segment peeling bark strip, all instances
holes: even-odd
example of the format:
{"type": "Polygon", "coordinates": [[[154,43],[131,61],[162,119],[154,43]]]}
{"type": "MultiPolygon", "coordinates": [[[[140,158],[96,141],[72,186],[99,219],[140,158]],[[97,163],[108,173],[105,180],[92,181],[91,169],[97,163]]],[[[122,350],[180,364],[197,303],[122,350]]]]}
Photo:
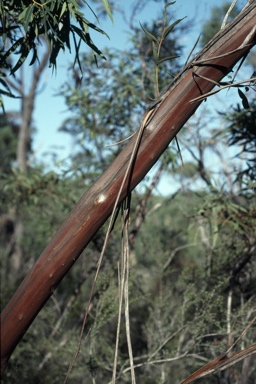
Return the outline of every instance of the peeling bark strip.
{"type": "MultiPolygon", "coordinates": [[[[11,354],[38,313],[52,294],[55,289],[95,234],[111,214],[117,196],[135,143],[137,135],[135,135],[130,142],[110,166],[87,192],[82,197],[52,239],[3,311],[1,319],[1,370],[4,371],[11,354]]],[[[186,72],[182,71],[176,82],[169,87],[169,91],[159,104],[154,115],[145,128],[130,179],[126,182],[120,197],[120,201],[124,199],[128,191],[134,189],[155,163],[174,137],[186,122],[195,112],[201,101],[191,103],[190,101],[210,91],[215,85],[207,79],[218,82],[229,73],[238,60],[246,54],[256,43],[256,0],[248,4],[238,16],[215,36],[190,64],[185,67],[186,72]]]]}

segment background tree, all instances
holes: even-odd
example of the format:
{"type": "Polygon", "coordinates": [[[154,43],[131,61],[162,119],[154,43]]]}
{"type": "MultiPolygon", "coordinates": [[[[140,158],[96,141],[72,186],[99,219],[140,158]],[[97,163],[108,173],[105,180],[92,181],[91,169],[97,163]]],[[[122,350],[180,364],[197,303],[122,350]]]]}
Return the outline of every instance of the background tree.
{"type": "MultiPolygon", "coordinates": [[[[129,50],[117,51],[108,50],[103,54],[108,57],[108,61],[99,63],[97,70],[93,65],[93,55],[83,55],[80,60],[82,72],[84,73],[83,79],[77,83],[78,75],[75,68],[73,72],[73,80],[65,83],[61,91],[69,108],[73,112],[73,116],[66,120],[60,129],[71,135],[77,150],[72,157],[74,167],[88,179],[92,176],[92,182],[102,173],[118,154],[134,131],[134,126],[150,103],[157,98],[159,91],[179,70],[178,58],[181,53],[181,47],[176,36],[181,33],[185,33],[186,28],[177,26],[175,32],[166,38],[160,52],[160,59],[163,63],[159,70],[157,77],[160,84],[156,83],[156,66],[154,62],[152,42],[143,30],[135,29],[130,42],[132,46],[129,50]],[[170,57],[175,58],[170,61],[165,60],[170,57]],[[124,145],[117,145],[121,140],[124,145]]],[[[152,34],[160,37],[166,27],[163,20],[158,19],[153,24],[151,28],[145,27],[152,34]]]]}
{"type": "MultiPolygon", "coordinates": [[[[47,64],[56,68],[59,50],[67,48],[71,51],[70,35],[73,36],[76,54],[75,59],[79,63],[79,51],[81,43],[77,42],[77,37],[88,45],[97,54],[101,55],[101,53],[91,40],[89,32],[89,27],[103,34],[105,33],[93,24],[89,22],[79,10],[81,3],[60,0],[49,3],[17,1],[7,3],[1,2],[0,6],[1,22],[1,47],[2,55],[0,61],[1,70],[0,75],[2,88],[0,92],[0,103],[4,109],[1,94],[13,97],[19,97],[21,101],[20,113],[12,116],[12,125],[16,127],[15,132],[17,136],[16,158],[10,163],[8,157],[3,163],[7,162],[9,169],[7,173],[12,181],[5,179],[6,189],[15,188],[24,191],[35,187],[38,183],[38,168],[34,175],[29,162],[29,155],[32,155],[33,117],[36,95],[38,91],[43,72],[47,64]],[[25,69],[23,65],[33,52],[30,64],[32,70],[25,69]],[[20,55],[18,61],[14,61],[14,54],[20,55]],[[31,79],[29,79],[28,72],[30,72],[31,79]],[[27,86],[30,80],[30,87],[27,86]]],[[[8,227],[12,232],[7,244],[9,264],[11,265],[9,277],[16,282],[24,273],[21,269],[24,264],[32,265],[34,260],[24,262],[23,246],[24,224],[18,201],[17,204],[6,205],[1,212],[6,219],[8,227]]],[[[109,4],[105,0],[104,9],[112,19],[109,4]]],[[[13,147],[14,143],[10,136],[7,144],[13,147]]],[[[7,132],[5,127],[3,134],[7,132]]]]}

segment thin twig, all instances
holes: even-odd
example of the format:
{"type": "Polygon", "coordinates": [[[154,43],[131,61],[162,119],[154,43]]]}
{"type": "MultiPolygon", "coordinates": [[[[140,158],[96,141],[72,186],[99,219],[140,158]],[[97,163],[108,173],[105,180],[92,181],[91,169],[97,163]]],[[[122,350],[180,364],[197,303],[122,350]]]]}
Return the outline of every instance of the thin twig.
{"type": "MultiPolygon", "coordinates": [[[[154,365],[159,364],[176,361],[180,359],[185,357],[190,356],[186,351],[184,354],[177,356],[169,358],[163,359],[154,360],[150,361],[147,361],[134,365],[134,369],[140,368],[144,366],[154,365]]],[[[121,372],[119,376],[120,376],[130,371],[131,369],[131,367],[129,366],[121,372]]],[[[112,384],[112,382],[111,382],[107,384],[112,384]]]]}
{"type": "Polygon", "coordinates": [[[126,138],[121,140],[114,143],[112,143],[108,145],[106,145],[106,148],[112,147],[113,146],[118,145],[128,140],[133,137],[136,133],[138,131],[136,131],[130,135],[126,138]]]}
{"type": "Polygon", "coordinates": [[[188,64],[189,60],[197,45],[200,39],[201,35],[201,33],[200,33],[197,39],[188,55],[188,56],[184,65],[185,66],[188,64]]]}
{"type": "Polygon", "coordinates": [[[222,30],[225,26],[228,18],[232,10],[236,4],[237,2],[237,0],[233,0],[233,1],[228,10],[225,16],[220,29],[222,30]]]}
{"type": "MultiPolygon", "coordinates": [[[[209,96],[217,93],[222,90],[227,88],[236,87],[244,83],[252,82],[256,81],[256,77],[255,77],[248,79],[238,82],[231,84],[231,83],[226,85],[220,86],[221,87],[217,89],[202,95],[198,97],[191,100],[189,101],[192,103],[204,99],[209,96]]],[[[212,80],[208,79],[206,79],[210,81],[212,80]]]]}
{"type": "Polygon", "coordinates": [[[210,61],[211,61],[228,56],[241,50],[247,47],[253,45],[249,43],[249,44],[242,45],[238,48],[236,48],[236,49],[220,55],[215,56],[211,56],[211,57],[200,60],[198,60],[192,61],[191,66],[197,66],[198,64],[202,64],[202,65],[210,61]]]}
{"type": "Polygon", "coordinates": [[[117,325],[116,336],[115,351],[114,355],[114,359],[112,375],[112,384],[115,384],[116,380],[117,363],[118,353],[119,341],[120,337],[121,321],[122,310],[123,298],[125,276],[124,262],[123,258],[124,250],[124,240],[122,240],[122,257],[120,265],[121,267],[119,273],[119,295],[118,316],[117,325]]]}

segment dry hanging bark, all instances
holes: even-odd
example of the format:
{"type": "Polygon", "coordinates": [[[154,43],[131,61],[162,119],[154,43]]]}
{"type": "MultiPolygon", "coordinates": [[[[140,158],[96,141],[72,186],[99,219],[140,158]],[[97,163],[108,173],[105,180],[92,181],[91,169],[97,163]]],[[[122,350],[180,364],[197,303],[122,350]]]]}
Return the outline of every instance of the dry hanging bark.
{"type": "MultiPolygon", "coordinates": [[[[1,371],[3,372],[13,351],[45,303],[68,271],[95,234],[111,214],[136,140],[136,134],[125,148],[110,166],[88,191],[82,197],[52,239],[3,311],[1,319],[1,371]]],[[[215,86],[208,78],[217,83],[232,70],[233,66],[256,44],[256,0],[249,1],[247,5],[235,19],[217,34],[186,68],[173,85],[170,92],[158,107],[156,112],[144,130],[132,169],[120,196],[120,202],[139,183],[158,159],[178,132],[199,106],[202,100],[191,103],[192,100],[210,91],[215,86]]]]}

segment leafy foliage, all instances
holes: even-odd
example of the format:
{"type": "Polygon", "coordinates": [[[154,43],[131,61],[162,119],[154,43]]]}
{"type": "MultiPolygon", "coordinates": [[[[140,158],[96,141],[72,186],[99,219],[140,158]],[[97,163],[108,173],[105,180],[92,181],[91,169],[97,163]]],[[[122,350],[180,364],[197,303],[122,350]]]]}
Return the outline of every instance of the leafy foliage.
{"type": "MultiPolygon", "coordinates": [[[[40,58],[40,47],[42,40],[46,40],[50,55],[50,65],[56,70],[57,64],[57,60],[60,50],[68,49],[71,53],[72,42],[69,40],[72,36],[75,51],[74,62],[80,66],[79,54],[82,42],[91,48],[95,55],[95,61],[97,55],[105,59],[99,48],[93,43],[90,33],[90,29],[95,31],[108,37],[106,33],[95,24],[88,20],[80,10],[84,2],[86,11],[90,10],[97,19],[97,17],[86,1],[82,0],[82,3],[76,0],[55,0],[45,1],[10,0],[10,1],[0,1],[0,34],[2,37],[0,65],[2,69],[0,72],[0,82],[3,88],[0,91],[0,96],[1,94],[11,97],[15,97],[4,78],[8,69],[12,75],[22,66],[27,57],[32,56],[29,65],[32,65],[40,58]],[[11,60],[14,54],[20,55],[18,59],[14,64],[11,60]]],[[[113,20],[108,0],[103,0],[103,4],[109,17],[113,20]]],[[[0,106],[4,107],[2,97],[0,97],[0,106]]]]}
{"type": "MultiPolygon", "coordinates": [[[[80,47],[80,42],[78,43],[77,38],[87,44],[94,52],[103,57],[102,53],[92,42],[89,32],[89,28],[106,35],[106,33],[84,17],[83,13],[79,11],[80,3],[75,0],[55,0],[51,1],[41,2],[33,1],[30,3],[27,1],[11,1],[1,3],[1,30],[4,46],[9,40],[11,47],[4,52],[1,61],[1,67],[6,67],[9,56],[15,52],[20,54],[18,61],[11,69],[11,73],[15,73],[28,56],[32,50],[31,66],[38,58],[37,45],[38,47],[38,39],[43,35],[48,43],[50,51],[50,65],[57,66],[56,60],[60,50],[66,48],[71,51],[70,34],[73,36],[76,52],[74,61],[79,60],[78,56],[80,47]],[[72,24],[72,20],[79,25],[72,24]]],[[[112,17],[111,12],[107,1],[103,2],[111,19],[112,17]]],[[[83,1],[89,9],[90,8],[86,1],[83,1]]]]}

